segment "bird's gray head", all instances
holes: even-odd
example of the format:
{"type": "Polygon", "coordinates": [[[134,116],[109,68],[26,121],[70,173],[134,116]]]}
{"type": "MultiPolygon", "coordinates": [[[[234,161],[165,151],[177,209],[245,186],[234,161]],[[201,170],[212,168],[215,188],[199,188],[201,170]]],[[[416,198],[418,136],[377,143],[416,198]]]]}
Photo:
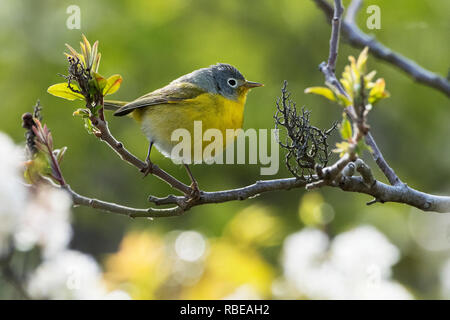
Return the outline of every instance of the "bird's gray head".
{"type": "Polygon", "coordinates": [[[176,80],[178,82],[190,82],[198,86],[211,93],[220,94],[229,99],[238,100],[239,96],[243,91],[247,92],[250,88],[262,86],[262,84],[246,80],[242,74],[234,67],[228,64],[219,63],[206,68],[199,69],[176,80]]]}

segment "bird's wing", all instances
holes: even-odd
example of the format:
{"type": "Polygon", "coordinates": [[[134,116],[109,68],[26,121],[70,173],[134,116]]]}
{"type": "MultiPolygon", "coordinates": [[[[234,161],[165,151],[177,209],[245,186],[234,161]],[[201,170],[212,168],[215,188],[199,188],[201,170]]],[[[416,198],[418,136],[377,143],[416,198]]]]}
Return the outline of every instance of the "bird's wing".
{"type": "Polygon", "coordinates": [[[151,106],[162,104],[174,103],[188,99],[192,99],[206,92],[206,91],[199,87],[191,83],[185,82],[181,82],[177,83],[172,83],[164,87],[147,94],[131,102],[126,104],[118,109],[114,114],[116,116],[123,116],[131,112],[136,109],[151,106]]]}

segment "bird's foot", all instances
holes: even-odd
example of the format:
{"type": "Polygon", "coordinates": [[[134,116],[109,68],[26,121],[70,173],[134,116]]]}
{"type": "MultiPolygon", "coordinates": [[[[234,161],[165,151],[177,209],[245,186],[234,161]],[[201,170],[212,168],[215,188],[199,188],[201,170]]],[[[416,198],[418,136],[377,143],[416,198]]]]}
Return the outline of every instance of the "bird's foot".
{"type": "Polygon", "coordinates": [[[201,192],[198,186],[198,183],[196,182],[192,182],[190,186],[190,191],[187,195],[186,193],[187,198],[188,198],[186,202],[189,203],[197,201],[200,197],[201,196],[201,192]]]}
{"type": "Polygon", "coordinates": [[[143,174],[143,177],[145,177],[149,174],[152,174],[153,172],[153,168],[154,164],[148,159],[146,161],[146,167],[145,167],[140,170],[143,174]]]}

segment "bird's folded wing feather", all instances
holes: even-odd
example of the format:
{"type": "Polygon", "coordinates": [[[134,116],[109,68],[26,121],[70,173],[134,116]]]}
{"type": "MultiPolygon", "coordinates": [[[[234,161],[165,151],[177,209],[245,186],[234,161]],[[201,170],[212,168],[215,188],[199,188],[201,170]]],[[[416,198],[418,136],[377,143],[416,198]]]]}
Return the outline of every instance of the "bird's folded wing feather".
{"type": "Polygon", "coordinates": [[[122,116],[127,114],[131,112],[136,109],[151,106],[162,104],[173,103],[189,99],[192,99],[206,92],[206,91],[199,87],[191,83],[185,82],[181,82],[177,83],[172,83],[167,86],[154,91],[143,96],[131,102],[126,104],[117,110],[114,114],[116,116],[122,116]]]}

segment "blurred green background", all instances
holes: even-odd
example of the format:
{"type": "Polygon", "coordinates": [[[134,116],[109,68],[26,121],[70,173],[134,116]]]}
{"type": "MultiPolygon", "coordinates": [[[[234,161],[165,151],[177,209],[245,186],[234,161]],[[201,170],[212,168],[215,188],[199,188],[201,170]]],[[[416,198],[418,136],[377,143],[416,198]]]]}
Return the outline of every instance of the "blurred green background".
{"type": "MultiPolygon", "coordinates": [[[[225,62],[236,66],[248,79],[264,83],[266,87],[251,91],[247,100],[244,128],[272,128],[275,104],[283,80],[287,79],[295,102],[311,110],[313,124],[324,128],[340,118],[341,108],[319,97],[302,93],[307,86],[323,85],[323,77],[316,66],[327,57],[330,31],[322,13],[310,0],[212,1],[205,0],[99,1],[0,1],[0,83],[1,109],[0,128],[18,142],[24,142],[24,132],[20,125],[20,115],[30,110],[38,98],[44,107],[44,121],[51,128],[56,146],[68,146],[62,168],[66,179],[73,189],[82,194],[137,207],[147,207],[147,195],[164,196],[172,191],[155,177],[142,178],[137,170],[121,161],[106,145],[86,133],[81,120],[72,116],[72,112],[83,104],[59,99],[46,93],[47,87],[63,80],[57,74],[66,73],[67,63],[63,54],[65,42],[77,49],[83,32],[91,42],[99,39],[102,55],[100,73],[107,76],[117,73],[124,77],[121,89],[111,98],[121,100],[129,100],[162,86],[181,75],[217,62],[225,62]],[[73,3],[81,7],[81,30],[66,29],[67,7],[73,3]]],[[[401,178],[411,186],[427,192],[450,195],[450,102],[444,94],[416,83],[392,66],[369,57],[369,69],[376,69],[379,77],[385,78],[391,98],[382,101],[370,114],[370,122],[373,133],[386,158],[401,178]]],[[[269,245],[259,247],[257,251],[279,274],[280,247],[285,236],[302,228],[306,222],[299,217],[299,206],[305,190],[269,193],[248,201],[196,207],[182,217],[154,220],[135,220],[82,207],[73,209],[75,234],[71,247],[96,256],[100,262],[117,250],[124,235],[131,230],[143,230],[164,235],[173,230],[196,230],[211,238],[221,237],[236,213],[253,204],[264,206],[277,218],[277,238],[269,245]]],[[[450,229],[450,218],[439,218],[447,229],[429,230],[427,241],[439,242],[439,246],[428,246],[411,231],[417,211],[401,204],[365,205],[370,198],[364,195],[346,193],[331,189],[324,189],[319,192],[334,213],[334,218],[326,227],[331,236],[359,224],[372,224],[384,233],[402,251],[402,261],[394,268],[395,277],[421,298],[438,297],[438,268],[449,253],[450,245],[448,233],[450,229]]],[[[409,0],[368,0],[357,17],[362,30],[373,34],[386,45],[414,60],[428,69],[446,76],[450,63],[449,20],[450,2],[443,0],[431,1],[409,0]],[[381,30],[366,30],[366,7],[376,3],[381,9],[381,30]]],[[[192,169],[202,189],[210,191],[243,186],[260,179],[290,176],[281,163],[278,175],[273,177],[260,177],[258,165],[195,165],[192,169]]],[[[132,119],[108,117],[111,131],[132,153],[145,158],[147,141],[132,119]]],[[[185,171],[155,152],[152,156],[154,162],[180,179],[188,181],[185,171]]],[[[337,67],[339,76],[349,54],[357,55],[359,51],[342,42],[337,67]]],[[[373,161],[366,155],[367,162],[375,169],[373,161]]],[[[437,219],[435,214],[427,214],[430,219],[437,219]]],[[[240,246],[237,238],[231,245],[240,246]]]]}

